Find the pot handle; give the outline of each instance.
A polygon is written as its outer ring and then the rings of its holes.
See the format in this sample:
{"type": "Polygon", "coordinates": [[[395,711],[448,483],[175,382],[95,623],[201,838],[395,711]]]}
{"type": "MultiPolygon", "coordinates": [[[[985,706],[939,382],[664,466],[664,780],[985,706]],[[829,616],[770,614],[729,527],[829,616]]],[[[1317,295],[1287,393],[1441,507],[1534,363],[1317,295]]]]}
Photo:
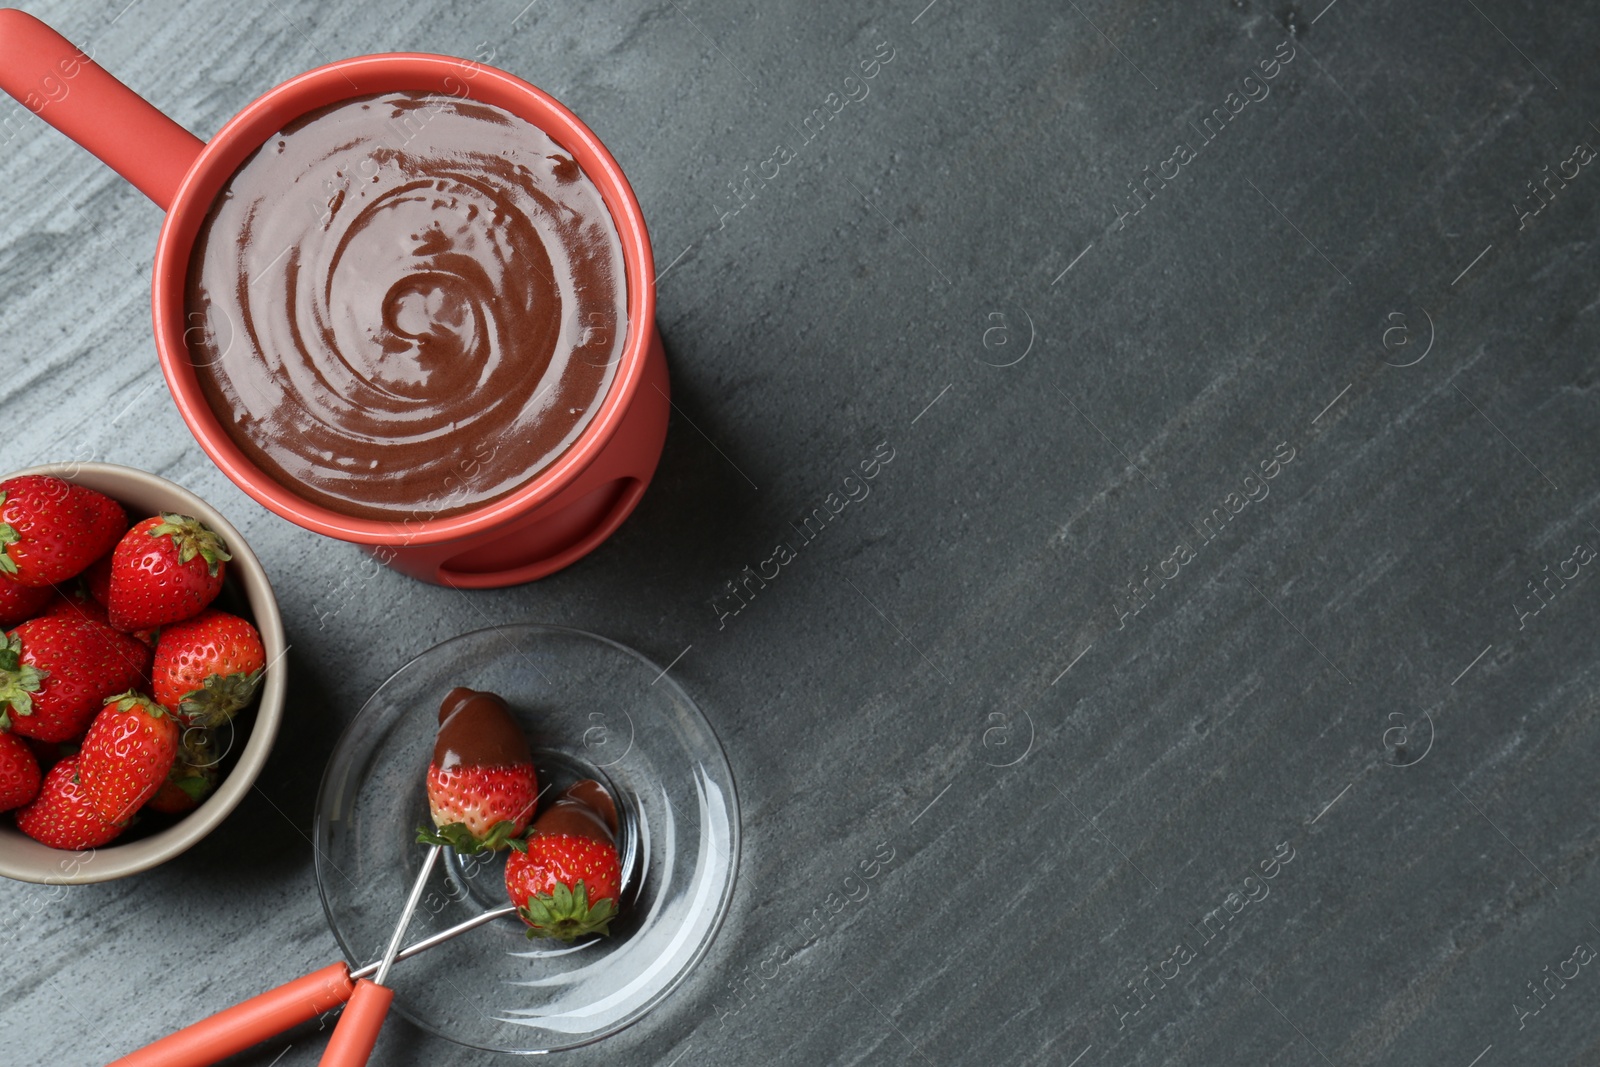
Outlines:
{"type": "Polygon", "coordinates": [[[99,158],[163,209],[169,210],[182,180],[205,144],[88,58],[84,52],[41,21],[16,9],[0,9],[0,87],[23,105],[99,158]]]}

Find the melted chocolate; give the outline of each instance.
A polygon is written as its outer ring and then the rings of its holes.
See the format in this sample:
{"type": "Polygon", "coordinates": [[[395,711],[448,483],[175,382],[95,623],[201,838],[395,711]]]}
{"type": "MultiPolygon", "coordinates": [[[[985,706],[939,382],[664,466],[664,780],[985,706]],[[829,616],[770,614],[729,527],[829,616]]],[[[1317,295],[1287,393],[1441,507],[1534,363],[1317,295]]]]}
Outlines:
{"type": "Polygon", "coordinates": [[[266,141],[234,174],[213,205],[194,245],[187,286],[190,355],[200,384],[220,423],[249,459],[293,493],[345,515],[391,521],[456,514],[505,496],[555,461],[587,427],[610,385],[626,334],[626,277],[616,227],[596,187],[566,152],[537,127],[497,107],[443,95],[398,92],[352,99],[306,115],[266,141]]]}
{"type": "Polygon", "coordinates": [[[532,833],[567,834],[591,839],[614,845],[618,822],[614,801],[604,787],[591,778],[573,784],[534,822],[532,833]]]}
{"type": "Polygon", "coordinates": [[[439,709],[439,727],[432,761],[441,771],[460,766],[506,766],[531,763],[532,757],[527,741],[504,700],[494,694],[457,686],[446,696],[439,709]]]}

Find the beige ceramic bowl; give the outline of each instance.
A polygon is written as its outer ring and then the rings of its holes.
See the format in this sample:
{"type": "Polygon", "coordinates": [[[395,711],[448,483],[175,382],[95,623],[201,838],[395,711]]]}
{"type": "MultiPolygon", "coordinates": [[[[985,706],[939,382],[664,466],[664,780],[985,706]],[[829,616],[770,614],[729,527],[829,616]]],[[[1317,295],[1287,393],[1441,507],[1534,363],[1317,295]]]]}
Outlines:
{"type": "Polygon", "coordinates": [[[184,852],[220,824],[250,789],[270,753],[282,715],[286,682],[283,627],[276,601],[263,568],[239,532],[221,514],[194,494],[152,473],[100,462],[36,466],[16,473],[54,475],[101,492],[123,503],[132,521],[166,510],[196,517],[223,537],[233,560],[228,565],[228,583],[242,597],[262,638],[268,666],[242,753],[212,795],[194,811],[164,830],[127,843],[115,841],[98,849],[72,852],[53,849],[24,836],[6,817],[0,817],[0,876],[43,884],[78,884],[107,881],[150,869],[184,852]]]}

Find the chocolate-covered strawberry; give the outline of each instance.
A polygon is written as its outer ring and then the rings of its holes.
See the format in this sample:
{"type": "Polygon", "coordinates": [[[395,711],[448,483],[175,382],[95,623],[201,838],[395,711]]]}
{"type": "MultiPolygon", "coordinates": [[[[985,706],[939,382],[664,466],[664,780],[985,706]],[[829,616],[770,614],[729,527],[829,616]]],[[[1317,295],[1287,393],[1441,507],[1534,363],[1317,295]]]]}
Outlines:
{"type": "Polygon", "coordinates": [[[503,699],[493,694],[459,687],[448,693],[439,710],[439,729],[427,779],[427,791],[434,830],[419,830],[419,842],[448,846],[463,854],[505,849],[524,832],[533,815],[538,795],[537,778],[527,740],[503,699]]]}
{"type": "Polygon", "coordinates": [[[617,818],[614,801],[598,782],[584,779],[568,789],[536,821],[523,846],[509,856],[505,875],[508,894],[528,928],[527,937],[547,937],[569,942],[592,934],[605,935],[617,913],[621,874],[616,842],[617,818]]]}

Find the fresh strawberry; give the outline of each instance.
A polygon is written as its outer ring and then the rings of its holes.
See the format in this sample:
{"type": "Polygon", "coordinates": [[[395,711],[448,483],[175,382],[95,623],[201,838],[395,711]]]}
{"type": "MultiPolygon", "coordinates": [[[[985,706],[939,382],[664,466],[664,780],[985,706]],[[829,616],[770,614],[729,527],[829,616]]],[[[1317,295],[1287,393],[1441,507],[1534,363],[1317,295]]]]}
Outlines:
{"type": "Polygon", "coordinates": [[[90,596],[101,605],[107,604],[109,597],[110,575],[115,545],[112,550],[106,553],[92,563],[83,573],[82,578],[90,596]]]}
{"type": "Polygon", "coordinates": [[[505,849],[524,832],[534,812],[538,796],[537,776],[528,743],[505,702],[496,695],[459,687],[448,693],[439,710],[440,726],[427,778],[427,791],[434,830],[419,830],[418,841],[448,846],[463,854],[505,849]]]}
{"type": "Polygon", "coordinates": [[[45,777],[36,800],[16,812],[17,826],[29,837],[54,848],[73,850],[98,847],[112,841],[124,827],[102,818],[88,800],[83,787],[78,780],[78,757],[69,757],[56,764],[45,777]]]}
{"type": "Polygon", "coordinates": [[[42,772],[46,772],[62,759],[78,754],[79,748],[78,739],[62,742],[44,741],[29,737],[24,737],[42,772]]]}
{"type": "Polygon", "coordinates": [[[180,728],[166,708],[146,697],[131,691],[108,699],[85,736],[79,759],[79,776],[90,803],[103,818],[123,824],[155,794],[168,777],[177,756],[180,728]]]}
{"type": "Polygon", "coordinates": [[[230,718],[251,701],[265,669],[265,653],[261,638],[249,621],[219,610],[207,609],[196,617],[164,627],[157,641],[153,671],[153,697],[188,725],[216,726],[230,718]]]}
{"type": "Polygon", "coordinates": [[[51,601],[54,593],[50,586],[31,587],[21,585],[0,573],[0,629],[8,629],[41,613],[51,601]]]}
{"type": "Polygon", "coordinates": [[[593,934],[605,935],[617,912],[621,877],[619,857],[615,844],[616,818],[613,800],[598,783],[588,779],[573,786],[539,818],[524,843],[518,843],[508,858],[505,875],[508,894],[528,928],[527,937],[551,937],[567,942],[593,934]]]}
{"type": "Polygon", "coordinates": [[[90,594],[84,581],[80,578],[56,587],[54,594],[36,615],[42,616],[53,615],[88,619],[109,626],[109,620],[105,607],[90,594]]]}
{"type": "Polygon", "coordinates": [[[218,780],[221,754],[209,730],[190,728],[183,731],[178,747],[178,755],[166,780],[146,804],[149,809],[166,814],[183,814],[196,808],[213,790],[218,780]]]}
{"type": "Polygon", "coordinates": [[[26,740],[8,732],[0,734],[0,812],[20,807],[31,802],[40,790],[41,774],[39,764],[26,740]]]}
{"type": "Polygon", "coordinates": [[[65,580],[79,574],[115,543],[127,527],[126,516],[120,505],[101,493],[50,476],[24,475],[0,482],[0,571],[24,586],[38,587],[65,580]]]}
{"type": "Polygon", "coordinates": [[[151,650],[136,639],[89,620],[47,615],[18,625],[0,645],[0,730],[9,728],[20,735],[46,741],[68,741],[81,735],[109,695],[142,685],[151,661],[151,650]]]}
{"type": "MultiPolygon", "coordinates": [[[[58,597],[45,608],[44,614],[65,614],[90,618],[109,626],[109,614],[105,605],[109,589],[109,576],[113,553],[107,553],[94,563],[79,579],[58,588],[58,597]]],[[[131,635],[153,649],[160,630],[156,628],[131,631],[131,635]]]]}
{"type": "Polygon", "coordinates": [[[125,632],[144,630],[191,618],[209,605],[222,588],[229,554],[222,540],[199,520],[169,512],[138,522],[117,542],[112,559],[106,603],[112,626],[125,632]]]}

